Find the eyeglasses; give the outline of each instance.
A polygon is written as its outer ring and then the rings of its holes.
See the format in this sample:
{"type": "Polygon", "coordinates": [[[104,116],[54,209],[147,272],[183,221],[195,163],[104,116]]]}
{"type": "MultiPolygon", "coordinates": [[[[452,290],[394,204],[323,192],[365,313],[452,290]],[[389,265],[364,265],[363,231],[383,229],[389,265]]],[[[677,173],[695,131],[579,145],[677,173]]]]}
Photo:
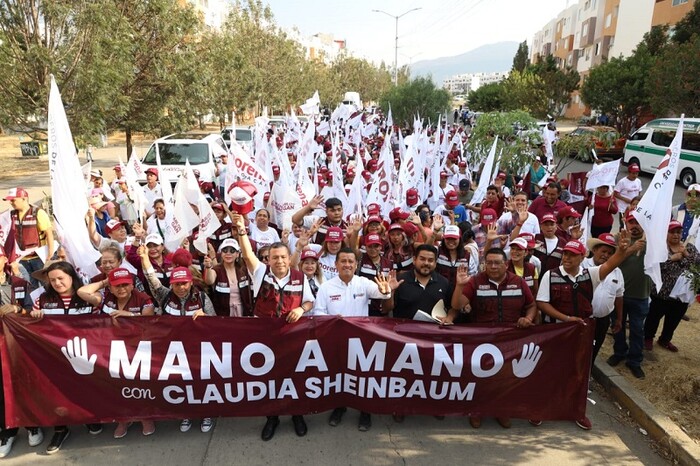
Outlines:
{"type": "Polygon", "coordinates": [[[260,257],[260,260],[263,261],[269,261],[269,255],[264,255],[260,257]]]}
{"type": "Polygon", "coordinates": [[[236,252],[236,250],[232,247],[226,247],[221,250],[222,253],[232,254],[236,252]]]}

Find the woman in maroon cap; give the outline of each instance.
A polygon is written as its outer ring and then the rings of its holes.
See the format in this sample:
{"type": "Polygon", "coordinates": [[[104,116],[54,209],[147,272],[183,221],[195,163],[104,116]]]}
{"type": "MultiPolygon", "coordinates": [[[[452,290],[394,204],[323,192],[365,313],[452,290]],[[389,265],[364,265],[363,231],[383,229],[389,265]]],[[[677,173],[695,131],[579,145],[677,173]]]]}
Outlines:
{"type": "MultiPolygon", "coordinates": [[[[151,297],[134,289],[134,277],[129,271],[123,268],[117,268],[110,271],[108,279],[82,286],[77,292],[80,297],[91,305],[114,318],[122,317],[145,316],[154,315],[154,306],[151,297]]],[[[126,434],[131,422],[122,421],[118,423],[114,433],[114,438],[123,438],[126,434]]],[[[153,421],[147,420],[141,420],[143,436],[149,436],[155,432],[155,425],[153,421]]]]}
{"type": "Polygon", "coordinates": [[[313,249],[307,248],[302,250],[300,255],[299,270],[302,271],[307,278],[312,292],[315,297],[320,286],[325,280],[320,267],[317,253],[313,249]]]}

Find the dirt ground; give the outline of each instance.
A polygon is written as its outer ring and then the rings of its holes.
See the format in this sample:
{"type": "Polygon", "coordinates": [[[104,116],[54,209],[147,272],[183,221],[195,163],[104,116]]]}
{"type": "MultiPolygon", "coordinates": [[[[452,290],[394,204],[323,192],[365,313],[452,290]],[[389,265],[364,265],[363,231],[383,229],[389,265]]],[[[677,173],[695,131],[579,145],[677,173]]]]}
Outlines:
{"type": "MultiPolygon", "coordinates": [[[[691,321],[682,321],[674,335],[673,342],[679,349],[679,353],[673,353],[655,344],[652,351],[645,351],[642,365],[647,377],[643,380],[636,379],[624,365],[620,364],[617,369],[633,386],[642,392],[648,400],[680,426],[693,439],[700,441],[700,304],[694,303],[687,313],[691,321]]],[[[604,362],[612,352],[613,338],[608,335],[598,357],[604,362]]]]}

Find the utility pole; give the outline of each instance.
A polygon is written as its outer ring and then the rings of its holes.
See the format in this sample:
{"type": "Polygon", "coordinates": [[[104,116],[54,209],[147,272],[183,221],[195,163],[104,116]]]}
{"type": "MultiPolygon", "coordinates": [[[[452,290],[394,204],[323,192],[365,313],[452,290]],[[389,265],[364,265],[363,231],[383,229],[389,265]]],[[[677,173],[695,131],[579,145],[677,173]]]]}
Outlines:
{"type": "Polygon", "coordinates": [[[417,7],[406,11],[400,15],[393,15],[385,11],[381,10],[373,9],[372,12],[382,13],[395,19],[395,47],[394,70],[394,85],[396,86],[398,83],[398,65],[397,61],[398,57],[398,22],[400,18],[411,12],[416,11],[421,9],[421,7],[417,7]]]}

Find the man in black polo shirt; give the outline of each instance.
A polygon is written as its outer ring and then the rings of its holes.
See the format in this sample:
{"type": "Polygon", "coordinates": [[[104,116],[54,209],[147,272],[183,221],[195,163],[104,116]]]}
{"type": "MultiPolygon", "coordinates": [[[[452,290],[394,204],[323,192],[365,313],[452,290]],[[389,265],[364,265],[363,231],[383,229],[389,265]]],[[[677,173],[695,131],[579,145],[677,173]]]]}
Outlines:
{"type": "Polygon", "coordinates": [[[397,280],[402,283],[396,290],[392,298],[384,301],[384,309],[388,312],[393,309],[393,317],[397,318],[412,319],[419,309],[429,313],[441,298],[448,306],[452,295],[452,287],[447,280],[436,272],[437,258],[437,250],[433,245],[422,244],[414,249],[414,269],[399,276],[397,280]]]}

